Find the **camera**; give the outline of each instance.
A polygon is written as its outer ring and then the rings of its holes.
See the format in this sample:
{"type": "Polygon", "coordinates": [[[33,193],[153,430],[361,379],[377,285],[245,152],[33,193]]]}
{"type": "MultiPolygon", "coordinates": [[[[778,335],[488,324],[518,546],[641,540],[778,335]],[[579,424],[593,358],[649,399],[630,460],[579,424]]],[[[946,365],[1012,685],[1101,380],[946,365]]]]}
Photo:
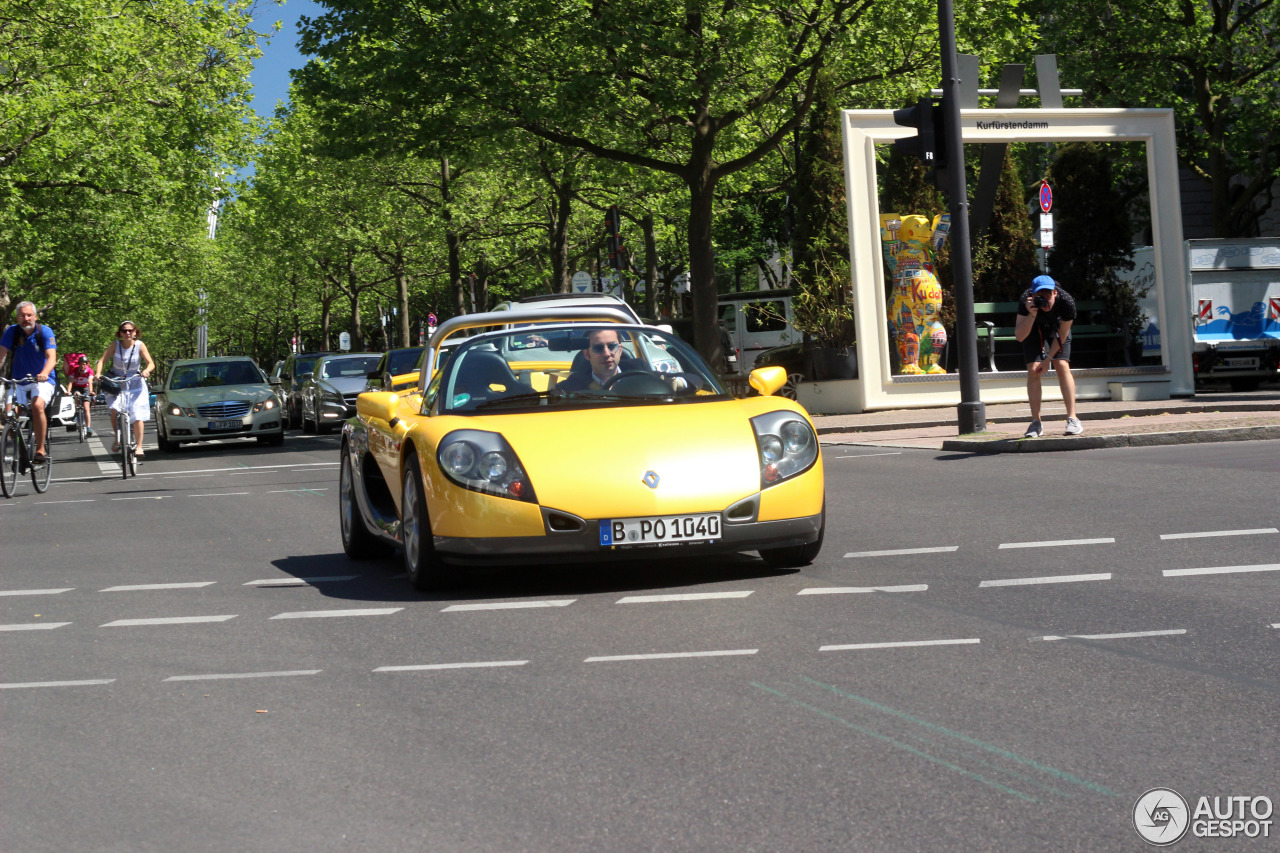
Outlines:
{"type": "Polygon", "coordinates": [[[1038,293],[1033,296],[1033,303],[1036,308],[1043,311],[1049,307],[1049,300],[1047,296],[1041,293],[1038,293]]]}

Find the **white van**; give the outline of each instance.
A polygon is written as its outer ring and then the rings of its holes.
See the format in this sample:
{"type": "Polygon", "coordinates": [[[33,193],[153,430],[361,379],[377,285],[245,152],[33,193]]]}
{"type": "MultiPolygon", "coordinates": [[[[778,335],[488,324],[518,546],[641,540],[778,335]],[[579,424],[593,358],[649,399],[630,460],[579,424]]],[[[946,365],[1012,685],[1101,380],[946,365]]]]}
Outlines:
{"type": "Polygon", "coordinates": [[[745,375],[754,369],[757,357],[767,349],[799,341],[803,336],[793,326],[791,291],[786,289],[745,292],[719,296],[720,320],[738,352],[738,370],[745,375]]]}

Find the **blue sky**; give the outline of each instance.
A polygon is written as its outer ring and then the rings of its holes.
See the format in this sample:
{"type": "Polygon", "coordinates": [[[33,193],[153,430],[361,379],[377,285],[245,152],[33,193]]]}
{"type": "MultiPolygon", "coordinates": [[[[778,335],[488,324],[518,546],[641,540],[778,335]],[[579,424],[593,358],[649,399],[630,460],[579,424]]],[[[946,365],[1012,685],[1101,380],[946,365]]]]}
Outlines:
{"type": "Polygon", "coordinates": [[[260,29],[265,29],[278,20],[284,25],[263,49],[264,55],[256,63],[250,77],[254,93],[253,107],[263,117],[273,116],[277,100],[287,101],[290,82],[289,70],[305,65],[307,59],[298,52],[297,22],[301,15],[316,17],[325,10],[312,0],[289,0],[282,6],[267,2],[261,4],[254,24],[260,29]]]}

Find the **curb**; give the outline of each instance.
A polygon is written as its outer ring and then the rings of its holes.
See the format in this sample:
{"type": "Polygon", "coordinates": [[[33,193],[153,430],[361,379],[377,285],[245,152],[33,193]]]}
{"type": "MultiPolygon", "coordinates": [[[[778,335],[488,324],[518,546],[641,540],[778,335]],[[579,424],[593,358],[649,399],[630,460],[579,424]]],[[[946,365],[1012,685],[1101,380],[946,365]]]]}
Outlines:
{"type": "Polygon", "coordinates": [[[1106,448],[1160,446],[1168,445],[1280,439],[1280,426],[1266,426],[1091,436],[1026,439],[1022,438],[990,440],[956,438],[944,440],[941,449],[945,451],[981,454],[1052,452],[1106,448]]]}
{"type": "MultiPolygon", "coordinates": [[[[1269,403],[1261,404],[1248,403],[1238,405],[1204,404],[1135,411],[1131,409],[1104,409],[1087,412],[1076,412],[1080,421],[1101,420],[1111,420],[1123,417],[1139,418],[1150,415],[1173,414],[1202,414],[1252,412],[1271,412],[1280,411],[1280,403],[1269,403]]],[[[812,415],[818,435],[826,435],[850,432],[866,432],[887,431],[908,428],[930,428],[956,426],[955,415],[945,418],[912,422],[893,422],[850,425],[818,425],[817,420],[821,418],[841,417],[838,415],[812,415]]],[[[1015,417],[998,415],[985,418],[988,424],[1024,423],[1029,421],[1029,417],[1022,415],[1015,417]]]]}

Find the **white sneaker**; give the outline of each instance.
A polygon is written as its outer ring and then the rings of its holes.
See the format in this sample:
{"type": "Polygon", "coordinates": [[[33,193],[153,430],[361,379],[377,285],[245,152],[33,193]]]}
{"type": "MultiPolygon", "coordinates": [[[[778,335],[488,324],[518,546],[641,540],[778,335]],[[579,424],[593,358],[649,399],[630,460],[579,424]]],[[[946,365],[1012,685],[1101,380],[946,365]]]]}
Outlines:
{"type": "Polygon", "coordinates": [[[1078,435],[1083,433],[1083,428],[1079,420],[1075,417],[1069,417],[1066,422],[1065,435],[1078,435]]]}
{"type": "Polygon", "coordinates": [[[1027,429],[1024,435],[1025,438],[1031,438],[1040,437],[1043,431],[1041,421],[1039,420],[1034,420],[1027,429]]]}

